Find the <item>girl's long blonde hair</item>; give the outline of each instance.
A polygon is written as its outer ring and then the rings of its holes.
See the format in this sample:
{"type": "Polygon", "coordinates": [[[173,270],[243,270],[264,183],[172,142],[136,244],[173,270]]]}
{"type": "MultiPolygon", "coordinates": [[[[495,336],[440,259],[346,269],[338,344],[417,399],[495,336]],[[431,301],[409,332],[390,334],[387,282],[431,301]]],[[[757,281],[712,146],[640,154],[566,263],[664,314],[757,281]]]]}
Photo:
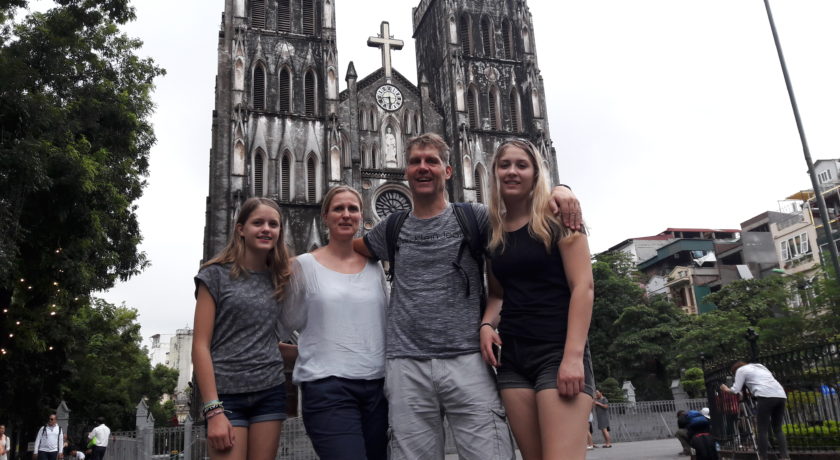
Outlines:
{"type": "Polygon", "coordinates": [[[529,233],[543,243],[547,251],[551,251],[551,247],[559,240],[573,234],[568,228],[564,227],[554,214],[549,210],[549,202],[552,198],[547,169],[545,161],[537,148],[529,140],[513,139],[503,143],[497,148],[492,160],[489,180],[490,184],[489,213],[491,228],[490,241],[488,247],[489,251],[494,252],[497,248],[504,252],[505,244],[504,217],[506,213],[505,205],[500,193],[500,186],[496,171],[500,157],[504,154],[507,149],[513,147],[521,149],[527,153],[534,167],[535,175],[533,188],[531,192],[530,217],[528,224],[529,233]]]}
{"type": "Polygon", "coordinates": [[[245,246],[242,239],[236,230],[237,226],[245,224],[253,212],[261,205],[269,207],[276,211],[280,220],[280,229],[277,241],[273,249],[268,253],[266,262],[271,274],[271,278],[274,285],[274,297],[278,300],[282,299],[289,281],[291,271],[289,255],[284,242],[285,230],[282,223],[282,215],[279,207],[275,201],[265,198],[253,197],[246,200],[242,205],[236,218],[233,231],[225,248],[213,258],[203,264],[202,268],[215,264],[231,264],[230,275],[235,279],[240,277],[243,273],[247,274],[247,270],[242,266],[241,262],[245,254],[245,246]]]}

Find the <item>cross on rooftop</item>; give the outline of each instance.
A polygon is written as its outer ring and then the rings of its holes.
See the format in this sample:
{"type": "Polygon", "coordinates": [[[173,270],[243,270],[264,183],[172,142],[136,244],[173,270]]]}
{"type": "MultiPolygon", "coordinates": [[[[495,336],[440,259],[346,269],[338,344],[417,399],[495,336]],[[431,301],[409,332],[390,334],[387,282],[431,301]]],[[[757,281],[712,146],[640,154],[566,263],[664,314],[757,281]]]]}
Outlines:
{"type": "Polygon", "coordinates": [[[382,52],[382,57],[383,67],[385,70],[386,81],[390,82],[392,76],[391,57],[391,49],[398,50],[402,49],[404,43],[402,40],[394,39],[390,34],[389,23],[384,20],[381,24],[381,32],[377,37],[370,36],[367,42],[368,46],[381,48],[382,52]]]}

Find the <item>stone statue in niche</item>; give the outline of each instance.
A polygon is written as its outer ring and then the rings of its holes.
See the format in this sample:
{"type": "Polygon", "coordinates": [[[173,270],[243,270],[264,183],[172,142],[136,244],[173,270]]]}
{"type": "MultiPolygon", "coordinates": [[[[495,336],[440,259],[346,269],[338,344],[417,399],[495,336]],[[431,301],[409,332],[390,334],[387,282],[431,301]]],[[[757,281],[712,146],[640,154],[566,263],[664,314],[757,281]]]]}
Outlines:
{"type": "Polygon", "coordinates": [[[385,136],[385,166],[391,168],[397,167],[397,153],[396,138],[390,125],[387,129],[385,136]]]}

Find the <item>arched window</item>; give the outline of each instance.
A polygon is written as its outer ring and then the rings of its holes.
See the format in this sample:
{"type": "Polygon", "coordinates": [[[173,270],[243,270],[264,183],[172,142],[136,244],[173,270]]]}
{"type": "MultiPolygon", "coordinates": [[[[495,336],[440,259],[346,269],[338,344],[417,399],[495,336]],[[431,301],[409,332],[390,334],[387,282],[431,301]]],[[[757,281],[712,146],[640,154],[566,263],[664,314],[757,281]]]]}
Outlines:
{"type": "Polygon", "coordinates": [[[504,50],[504,57],[507,59],[512,59],[514,51],[513,29],[512,28],[509,20],[505,19],[502,25],[503,40],[504,50]]]}
{"type": "Polygon", "coordinates": [[[487,17],[483,17],[481,21],[481,34],[484,53],[484,56],[489,57],[494,57],[493,36],[493,32],[492,25],[490,21],[487,17]]]}
{"type": "Polygon", "coordinates": [[[511,122],[511,130],[514,132],[522,132],[521,106],[519,96],[515,87],[511,91],[509,99],[509,107],[511,122]]]}
{"type": "Polygon", "coordinates": [[[409,135],[412,134],[412,129],[413,119],[412,114],[407,109],[404,114],[404,118],[403,123],[405,134],[409,135]]]}
{"type": "Polygon", "coordinates": [[[475,87],[471,86],[470,87],[467,92],[467,104],[469,124],[471,129],[480,129],[479,122],[477,101],[477,97],[475,87]]]}
{"type": "Polygon", "coordinates": [[[241,140],[237,140],[234,146],[233,158],[232,173],[234,175],[245,176],[245,144],[241,140]]]}
{"type": "Polygon", "coordinates": [[[253,179],[254,196],[264,196],[264,153],[262,149],[257,149],[254,158],[253,179]]]}
{"type": "Polygon", "coordinates": [[[291,112],[291,103],[293,95],[292,90],[292,75],[288,68],[284,67],[280,70],[279,79],[279,109],[281,113],[286,113],[291,112]]]}
{"type": "Polygon", "coordinates": [[[532,113],[534,118],[541,118],[542,116],[539,96],[537,91],[534,87],[531,91],[532,113]]]}
{"type": "Polygon", "coordinates": [[[470,19],[468,15],[465,14],[460,17],[459,32],[459,38],[461,43],[461,47],[464,54],[468,55],[472,54],[472,48],[470,28],[470,19]]]}
{"type": "Polygon", "coordinates": [[[367,112],[364,106],[361,106],[359,110],[359,129],[362,130],[367,130],[367,112]]]}
{"type": "Polygon", "coordinates": [[[251,0],[251,6],[250,10],[251,14],[251,27],[256,28],[265,28],[266,11],[265,2],[264,0],[251,0]]]}
{"type": "Polygon", "coordinates": [[[501,126],[501,120],[500,107],[501,107],[498,87],[492,86],[488,93],[488,103],[490,122],[490,126],[492,130],[499,130],[501,126]]]}
{"type": "Polygon", "coordinates": [[[290,201],[291,193],[291,167],[290,152],[285,151],[281,159],[280,184],[280,201],[290,201]]]}
{"type": "Polygon", "coordinates": [[[337,146],[333,146],[330,151],[330,180],[335,181],[339,181],[341,178],[341,155],[340,150],[337,146]]]}
{"type": "Polygon", "coordinates": [[[277,27],[278,31],[283,32],[291,32],[291,9],[290,0],[277,0],[277,27]]]}
{"type": "Polygon", "coordinates": [[[258,64],[254,69],[252,87],[253,108],[256,110],[265,110],[265,70],[261,64],[258,64]]]}
{"type": "Polygon", "coordinates": [[[527,27],[523,27],[522,30],[522,34],[523,46],[524,52],[529,54],[531,53],[530,34],[530,33],[527,27]]]}
{"type": "Polygon", "coordinates": [[[316,107],[317,81],[315,72],[311,69],[306,72],[304,82],[304,114],[307,116],[316,116],[316,107]]]}
{"type": "Polygon", "coordinates": [[[476,197],[476,201],[480,203],[484,203],[484,179],[482,170],[480,165],[474,170],[474,184],[476,197]]]}
{"type": "Polygon", "coordinates": [[[378,149],[376,144],[371,145],[371,151],[370,166],[371,168],[375,168],[379,167],[380,161],[379,163],[378,156],[378,149]]]}
{"type": "Polygon", "coordinates": [[[303,31],[304,34],[315,34],[316,28],[316,20],[314,0],[302,0],[302,9],[303,31]]]}
{"type": "Polygon", "coordinates": [[[316,168],[316,163],[314,155],[310,155],[309,159],[307,161],[307,201],[311,203],[315,203],[317,201],[316,186],[317,173],[316,168]]]}
{"type": "Polygon", "coordinates": [[[415,131],[418,135],[419,134],[423,132],[422,123],[421,113],[419,111],[415,113],[415,131]]]}

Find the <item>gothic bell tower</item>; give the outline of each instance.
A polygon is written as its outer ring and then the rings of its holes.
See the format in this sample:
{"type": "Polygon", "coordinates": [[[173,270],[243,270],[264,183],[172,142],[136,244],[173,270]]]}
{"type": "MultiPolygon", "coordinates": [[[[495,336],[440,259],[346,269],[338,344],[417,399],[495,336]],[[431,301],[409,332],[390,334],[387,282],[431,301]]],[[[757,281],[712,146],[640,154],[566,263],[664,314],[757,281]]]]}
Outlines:
{"type": "Polygon", "coordinates": [[[538,65],[531,14],[524,0],[422,0],[413,11],[413,18],[418,78],[427,80],[432,90],[430,96],[435,105],[441,108],[444,118],[444,135],[452,150],[453,179],[449,183],[451,200],[485,202],[487,176],[494,151],[504,140],[513,137],[528,139],[538,146],[549,163],[553,182],[557,182],[556,156],[549,133],[543,84],[538,65]]]}
{"type": "Polygon", "coordinates": [[[289,247],[299,253],[321,245],[319,226],[319,202],[329,183],[328,158],[337,148],[338,75],[334,9],[334,0],[226,0],[218,42],[218,66],[210,159],[210,191],[207,200],[204,259],[212,257],[226,244],[237,209],[250,196],[262,196],[274,199],[280,204],[289,247]]]}

